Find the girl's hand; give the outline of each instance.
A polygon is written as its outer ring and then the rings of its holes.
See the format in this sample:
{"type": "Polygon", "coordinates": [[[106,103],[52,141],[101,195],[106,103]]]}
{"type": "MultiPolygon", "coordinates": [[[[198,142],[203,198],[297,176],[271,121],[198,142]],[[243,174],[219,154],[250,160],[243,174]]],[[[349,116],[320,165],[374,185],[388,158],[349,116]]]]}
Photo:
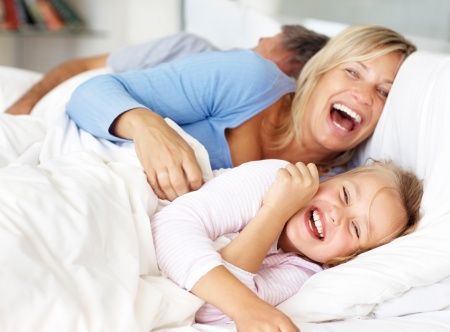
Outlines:
{"type": "Polygon", "coordinates": [[[264,197],[263,202],[263,208],[268,209],[281,217],[286,221],[301,208],[302,208],[310,201],[317,191],[319,186],[319,177],[318,170],[315,164],[311,163],[306,166],[304,163],[299,162],[294,165],[289,163],[286,167],[279,170],[275,180],[264,197]]]}
{"type": "Polygon", "coordinates": [[[293,323],[289,317],[277,309],[266,303],[261,303],[243,310],[241,315],[235,319],[236,326],[238,332],[299,332],[299,330],[293,323]]]}

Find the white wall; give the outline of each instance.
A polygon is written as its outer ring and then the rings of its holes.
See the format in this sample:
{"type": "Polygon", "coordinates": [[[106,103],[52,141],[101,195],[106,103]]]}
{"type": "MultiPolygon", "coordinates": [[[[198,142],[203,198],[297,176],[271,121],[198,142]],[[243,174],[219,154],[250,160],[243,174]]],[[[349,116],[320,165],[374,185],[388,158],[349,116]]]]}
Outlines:
{"type": "Polygon", "coordinates": [[[43,34],[1,36],[0,41],[1,54],[0,58],[0,65],[7,65],[40,71],[45,71],[68,58],[103,53],[128,45],[175,32],[180,29],[180,0],[69,0],[68,2],[76,9],[85,20],[89,29],[94,33],[82,35],[65,35],[43,34]]]}
{"type": "Polygon", "coordinates": [[[351,24],[380,24],[391,28],[404,34],[414,41],[419,48],[432,51],[450,52],[450,0],[431,0],[427,1],[419,0],[341,0],[337,1],[329,0],[281,0],[279,12],[280,17],[288,18],[290,17],[299,20],[306,18],[313,18],[351,24]]]}

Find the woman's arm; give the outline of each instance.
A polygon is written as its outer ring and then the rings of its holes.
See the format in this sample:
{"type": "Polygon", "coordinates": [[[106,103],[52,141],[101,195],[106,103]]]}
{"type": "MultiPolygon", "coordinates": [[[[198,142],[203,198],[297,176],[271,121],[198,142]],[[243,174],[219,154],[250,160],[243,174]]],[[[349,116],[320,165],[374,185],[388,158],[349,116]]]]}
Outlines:
{"type": "Polygon", "coordinates": [[[22,114],[29,114],[33,108],[45,95],[59,84],[80,73],[93,69],[104,67],[106,64],[107,54],[100,55],[89,57],[72,59],[65,62],[54,68],[44,75],[44,77],[34,85],[20,98],[6,110],[6,113],[17,115],[22,114]]]}
{"type": "Polygon", "coordinates": [[[319,183],[319,177],[317,167],[313,164],[304,165],[300,162],[295,165],[289,164],[284,168],[280,169],[275,180],[264,197],[262,206],[255,217],[239,234],[233,241],[221,250],[222,257],[228,262],[240,268],[249,272],[256,273],[260,268],[261,264],[268,252],[270,248],[278,238],[285,225],[289,218],[304,206],[313,196],[317,191],[319,183]]]}
{"type": "Polygon", "coordinates": [[[183,95],[177,94],[174,87],[170,86],[171,76],[165,75],[164,68],[138,71],[121,74],[101,75],[87,81],[78,87],[74,92],[67,105],[67,111],[70,117],[82,128],[96,136],[114,141],[123,141],[123,138],[134,140],[137,155],[143,167],[150,185],[159,198],[172,200],[189,191],[198,189],[202,183],[202,173],[193,151],[187,142],[162,119],[167,116],[180,125],[187,122],[201,121],[208,115],[204,112],[188,108],[189,100],[183,95]],[[159,75],[161,87],[153,87],[151,76],[159,75]],[[165,106],[165,100],[169,100],[178,107],[165,106]],[[156,105],[158,110],[152,109],[156,105]]]}

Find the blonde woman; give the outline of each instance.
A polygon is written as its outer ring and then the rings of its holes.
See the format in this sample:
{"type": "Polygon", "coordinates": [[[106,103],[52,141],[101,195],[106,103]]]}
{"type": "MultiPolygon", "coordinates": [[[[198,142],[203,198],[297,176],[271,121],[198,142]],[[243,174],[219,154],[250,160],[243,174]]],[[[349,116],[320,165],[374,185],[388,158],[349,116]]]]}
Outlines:
{"type": "Polygon", "coordinates": [[[296,84],[273,64],[250,50],[236,50],[224,52],[211,52],[194,56],[146,70],[97,77],[81,85],[74,93],[67,107],[68,113],[79,126],[97,136],[114,141],[129,139],[134,141],[137,155],[141,162],[150,185],[159,197],[171,200],[189,191],[198,189],[202,183],[200,168],[190,147],[162,118],[169,117],[204,145],[208,152],[213,169],[233,167],[248,161],[275,158],[295,162],[314,162],[322,166],[343,164],[349,159],[350,151],[372,134],[400,65],[407,56],[415,50],[415,46],[398,33],[380,26],[358,26],[349,28],[329,41],[305,66],[296,84]]]}

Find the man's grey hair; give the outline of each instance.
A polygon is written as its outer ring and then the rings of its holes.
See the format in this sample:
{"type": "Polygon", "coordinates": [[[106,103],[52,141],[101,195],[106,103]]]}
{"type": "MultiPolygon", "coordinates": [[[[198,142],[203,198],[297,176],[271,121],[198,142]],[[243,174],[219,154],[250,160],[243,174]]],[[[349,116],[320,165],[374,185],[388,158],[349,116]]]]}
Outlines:
{"type": "Polygon", "coordinates": [[[282,29],[283,39],[283,44],[285,48],[295,53],[295,60],[300,62],[305,63],[324,46],[328,42],[329,38],[328,36],[324,35],[308,29],[301,25],[283,25],[281,29],[282,29]]]}

